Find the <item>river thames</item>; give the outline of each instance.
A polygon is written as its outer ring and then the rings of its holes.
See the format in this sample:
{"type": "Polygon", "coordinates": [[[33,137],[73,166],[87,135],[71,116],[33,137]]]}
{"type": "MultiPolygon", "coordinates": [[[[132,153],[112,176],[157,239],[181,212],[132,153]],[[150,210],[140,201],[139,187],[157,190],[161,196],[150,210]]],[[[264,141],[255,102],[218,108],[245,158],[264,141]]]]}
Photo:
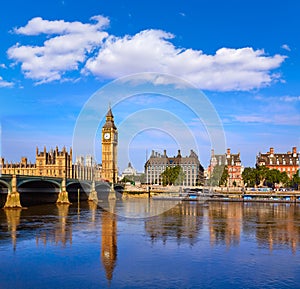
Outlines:
{"type": "Polygon", "coordinates": [[[26,209],[0,210],[0,266],[0,289],[13,288],[133,288],[300,288],[300,208],[299,204],[269,203],[215,202],[203,203],[183,202],[156,217],[128,218],[118,213],[126,208],[149,205],[154,200],[137,200],[134,206],[128,206],[132,201],[128,200],[113,205],[115,214],[106,211],[92,203],[82,202],[81,204],[63,205],[50,204],[30,207],[26,209]]]}

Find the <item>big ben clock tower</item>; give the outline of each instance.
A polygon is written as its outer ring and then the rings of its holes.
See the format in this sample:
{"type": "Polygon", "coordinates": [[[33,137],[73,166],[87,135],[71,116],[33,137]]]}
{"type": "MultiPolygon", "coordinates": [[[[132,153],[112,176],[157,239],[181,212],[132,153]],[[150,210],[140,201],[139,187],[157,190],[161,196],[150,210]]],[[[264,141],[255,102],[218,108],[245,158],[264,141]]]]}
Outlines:
{"type": "Polygon", "coordinates": [[[118,134],[117,129],[114,123],[114,118],[110,107],[106,115],[106,121],[102,129],[102,178],[110,182],[115,183],[117,182],[117,154],[118,134]]]}

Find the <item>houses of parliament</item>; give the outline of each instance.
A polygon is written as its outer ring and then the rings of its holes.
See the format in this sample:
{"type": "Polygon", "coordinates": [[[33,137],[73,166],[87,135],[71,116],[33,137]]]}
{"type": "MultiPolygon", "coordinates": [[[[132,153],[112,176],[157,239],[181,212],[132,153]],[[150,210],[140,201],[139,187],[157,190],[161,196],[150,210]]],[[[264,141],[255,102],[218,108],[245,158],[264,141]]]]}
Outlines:
{"type": "Polygon", "coordinates": [[[33,176],[42,176],[64,178],[72,178],[82,180],[106,181],[116,183],[118,174],[117,167],[117,156],[118,132],[114,122],[114,117],[110,107],[106,115],[106,121],[102,128],[102,164],[97,164],[92,156],[88,154],[85,158],[82,156],[77,156],[74,164],[72,160],[73,157],[72,148],[68,151],[64,146],[61,151],[57,147],[48,151],[45,146],[41,152],[38,147],[36,148],[35,163],[28,162],[27,157],[22,157],[20,162],[14,163],[5,161],[1,156],[0,161],[0,173],[5,174],[33,176]]]}

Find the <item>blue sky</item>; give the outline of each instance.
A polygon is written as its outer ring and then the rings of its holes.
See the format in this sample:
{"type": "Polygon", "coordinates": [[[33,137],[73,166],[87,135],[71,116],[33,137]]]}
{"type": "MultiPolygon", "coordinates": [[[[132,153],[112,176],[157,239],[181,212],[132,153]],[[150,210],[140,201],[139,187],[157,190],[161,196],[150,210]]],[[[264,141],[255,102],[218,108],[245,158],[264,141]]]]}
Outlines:
{"type": "MultiPolygon", "coordinates": [[[[27,156],[31,161],[35,161],[35,147],[72,146],[74,127],[82,109],[93,94],[116,79],[133,74],[148,72],[171,75],[187,81],[204,94],[215,109],[223,125],[227,146],[235,153],[240,152],[243,166],[254,166],[257,152],[266,152],[273,146],[277,152],[286,152],[294,146],[300,147],[299,129],[300,119],[300,96],[299,87],[300,57],[299,18],[300,4],[296,1],[199,1],[102,1],[98,0],[72,1],[20,1],[2,2],[0,13],[0,87],[1,155],[9,161],[19,161],[22,156],[27,156]]],[[[122,172],[130,160],[138,170],[142,170],[147,155],[153,148],[162,151],[165,147],[170,155],[176,154],[178,148],[182,149],[183,155],[189,154],[189,148],[196,150],[204,167],[208,166],[211,143],[205,127],[194,114],[172,99],[158,95],[147,93],[124,100],[116,105],[112,103],[116,122],[120,127],[119,167],[122,172]],[[196,144],[187,137],[186,142],[177,140],[173,132],[177,126],[174,116],[190,131],[196,144]],[[160,131],[157,124],[151,122],[151,114],[144,114],[144,119],[139,111],[153,112],[153,118],[163,125],[160,131]],[[129,126],[136,123],[131,140],[125,139],[129,126]],[[129,117],[133,123],[125,125],[129,117]]],[[[99,129],[96,133],[95,149],[86,153],[95,153],[97,160],[101,162],[99,129]]],[[[110,97],[103,97],[100,102],[99,115],[103,112],[111,101],[110,97]]],[[[160,86],[170,85],[167,78],[161,78],[160,86]]],[[[183,126],[179,126],[180,135],[185,135],[183,126]]],[[[177,84],[171,83],[176,90],[177,84]]]]}

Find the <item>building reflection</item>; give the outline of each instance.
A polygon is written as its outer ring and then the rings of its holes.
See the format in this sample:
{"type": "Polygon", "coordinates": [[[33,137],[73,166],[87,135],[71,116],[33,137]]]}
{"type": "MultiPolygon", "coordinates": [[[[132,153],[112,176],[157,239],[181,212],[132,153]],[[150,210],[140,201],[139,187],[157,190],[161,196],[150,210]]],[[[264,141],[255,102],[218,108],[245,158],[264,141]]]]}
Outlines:
{"type": "MultiPolygon", "coordinates": [[[[145,230],[152,242],[159,241],[167,242],[175,240],[178,244],[186,242],[193,245],[201,238],[200,234],[208,232],[209,242],[213,246],[226,244],[227,248],[241,244],[241,238],[255,241],[258,247],[270,250],[289,248],[295,253],[299,247],[300,237],[300,204],[239,202],[210,202],[205,205],[192,202],[183,202],[160,215],[145,219],[145,230]]],[[[101,210],[94,202],[84,205],[80,219],[78,224],[74,215],[69,216],[70,205],[56,205],[32,208],[27,210],[19,209],[5,209],[0,212],[0,244],[11,243],[15,251],[18,241],[31,238],[35,235],[36,245],[51,243],[64,247],[68,244],[72,244],[73,222],[76,222],[76,228],[81,231],[81,225],[86,229],[98,229],[101,223],[101,262],[108,281],[112,280],[117,261],[117,217],[113,212],[115,211],[116,201],[110,199],[108,211],[101,210]],[[85,213],[88,208],[90,214],[85,213]],[[92,226],[86,228],[87,223],[92,226]]]]}
{"type": "Polygon", "coordinates": [[[184,241],[188,241],[192,245],[195,243],[199,232],[202,227],[202,222],[201,222],[203,214],[203,210],[199,204],[191,202],[187,202],[185,203],[181,203],[160,215],[154,217],[148,218],[145,222],[145,229],[149,236],[150,235],[152,241],[161,240],[165,243],[170,238],[176,238],[178,244],[184,241]]]}
{"type": "Polygon", "coordinates": [[[14,252],[16,250],[17,240],[17,227],[19,226],[20,222],[21,215],[22,209],[20,208],[16,208],[12,209],[4,209],[6,217],[7,223],[7,228],[10,233],[12,243],[14,252]]]}
{"type": "MultiPolygon", "coordinates": [[[[271,252],[274,248],[279,248],[283,246],[287,246],[291,248],[292,252],[295,253],[299,245],[300,237],[300,229],[299,225],[300,215],[299,205],[297,204],[273,203],[275,204],[263,203],[258,204],[248,203],[244,210],[244,225],[247,221],[256,222],[256,229],[255,234],[258,246],[264,247],[268,247],[271,252]]],[[[245,233],[250,230],[249,225],[244,228],[245,233]]]]}
{"type": "Polygon", "coordinates": [[[109,207],[110,207],[109,211],[103,211],[101,215],[102,232],[101,245],[101,258],[104,269],[105,269],[106,277],[109,283],[111,282],[113,276],[113,272],[115,268],[117,259],[117,216],[113,213],[115,210],[115,200],[109,200],[109,207]]]}
{"type": "Polygon", "coordinates": [[[55,224],[53,229],[49,230],[45,230],[41,232],[36,235],[36,244],[38,247],[39,243],[42,243],[45,245],[50,242],[51,243],[55,243],[56,245],[61,244],[64,248],[68,243],[72,244],[72,223],[68,221],[69,208],[70,204],[58,204],[60,205],[56,205],[57,209],[58,222],[56,223],[55,224]]]}
{"type": "Polygon", "coordinates": [[[241,232],[243,216],[243,203],[237,202],[210,202],[208,210],[208,224],[209,228],[210,244],[212,245],[224,242],[228,248],[229,246],[239,244],[241,232]]]}
{"type": "Polygon", "coordinates": [[[209,235],[209,241],[212,246],[225,244],[227,248],[240,245],[242,233],[247,238],[254,238],[258,246],[267,247],[270,251],[275,248],[288,247],[295,253],[300,241],[300,228],[298,225],[300,218],[300,214],[299,205],[295,204],[275,203],[211,202],[204,206],[198,205],[194,203],[185,202],[160,215],[150,218],[145,221],[145,229],[152,241],[161,240],[165,243],[170,239],[175,238],[179,244],[186,240],[193,245],[199,239],[199,235],[204,224],[207,224],[209,235]]]}
{"type": "Polygon", "coordinates": [[[274,247],[287,246],[291,248],[293,253],[295,253],[300,241],[300,228],[297,224],[297,220],[300,220],[300,216],[299,205],[282,203],[255,203],[251,202],[247,203],[233,202],[210,202],[208,209],[208,221],[210,241],[211,245],[225,243],[227,247],[239,244],[242,231],[244,236],[251,238],[255,237],[258,246],[267,247],[272,251],[274,247]]]}

